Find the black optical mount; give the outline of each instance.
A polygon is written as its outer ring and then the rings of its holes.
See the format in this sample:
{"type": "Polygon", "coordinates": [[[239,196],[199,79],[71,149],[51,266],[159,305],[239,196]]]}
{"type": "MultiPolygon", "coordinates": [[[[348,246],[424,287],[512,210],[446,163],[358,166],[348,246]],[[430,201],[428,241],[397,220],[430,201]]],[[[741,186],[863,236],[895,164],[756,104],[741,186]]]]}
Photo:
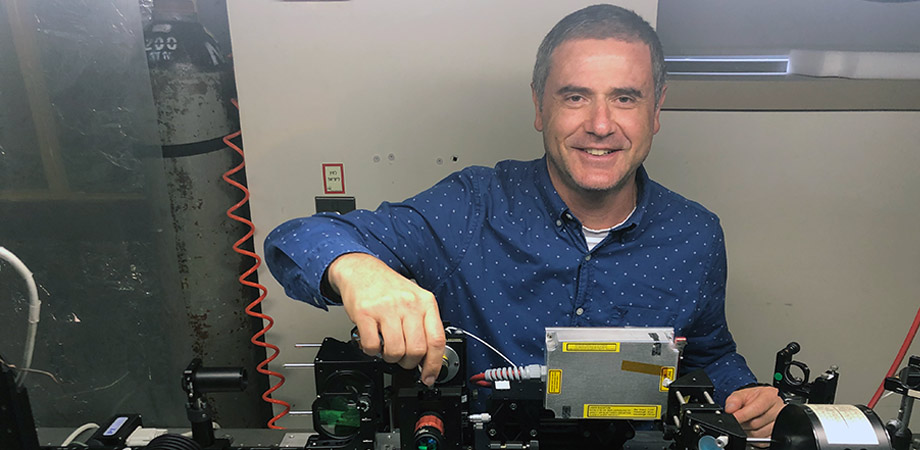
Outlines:
{"type": "Polygon", "coordinates": [[[193,439],[205,449],[223,450],[230,448],[230,441],[226,439],[215,439],[213,424],[208,404],[203,397],[203,394],[214,392],[223,392],[244,391],[248,383],[245,368],[217,368],[203,367],[201,358],[195,358],[183,372],[182,381],[182,388],[187,394],[188,401],[186,405],[187,415],[191,425],[193,439]]]}
{"type": "Polygon", "coordinates": [[[800,344],[791,341],[787,346],[777,353],[775,363],[773,386],[777,388],[780,394],[788,403],[833,404],[839,379],[838,366],[832,366],[813,381],[809,383],[810,370],[805,363],[793,360],[793,356],[801,350],[800,344]],[[802,377],[798,376],[791,371],[795,367],[802,371],[802,377]]]}

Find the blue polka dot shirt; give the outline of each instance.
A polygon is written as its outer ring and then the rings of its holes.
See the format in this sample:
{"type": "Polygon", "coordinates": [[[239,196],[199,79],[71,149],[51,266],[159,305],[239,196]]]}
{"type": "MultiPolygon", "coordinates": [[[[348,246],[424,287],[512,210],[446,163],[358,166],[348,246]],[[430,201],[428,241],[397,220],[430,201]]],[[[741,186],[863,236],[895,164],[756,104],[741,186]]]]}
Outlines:
{"type": "MultiPolygon", "coordinates": [[[[544,327],[573,327],[670,326],[687,339],[680,370],[681,374],[703,367],[716,386],[716,398],[721,404],[733,390],[756,380],[737,351],[724,316],[726,261],[723,233],[716,215],[651,180],[642,166],[637,173],[639,192],[637,208],[628,220],[612,230],[602,242],[589,251],[579,220],[572,214],[552,186],[544,158],[532,161],[502,161],[493,168],[470,167],[451,175],[433,187],[401,203],[384,203],[375,211],[359,210],[344,215],[324,214],[291,220],[277,227],[265,240],[266,264],[290,297],[324,308],[339,301],[320,287],[326,267],[338,256],[356,251],[372,254],[434,294],[438,300],[442,318],[485,339],[517,364],[543,363],[544,327]]],[[[501,358],[472,340],[469,351],[470,374],[508,365],[501,358]]]]}

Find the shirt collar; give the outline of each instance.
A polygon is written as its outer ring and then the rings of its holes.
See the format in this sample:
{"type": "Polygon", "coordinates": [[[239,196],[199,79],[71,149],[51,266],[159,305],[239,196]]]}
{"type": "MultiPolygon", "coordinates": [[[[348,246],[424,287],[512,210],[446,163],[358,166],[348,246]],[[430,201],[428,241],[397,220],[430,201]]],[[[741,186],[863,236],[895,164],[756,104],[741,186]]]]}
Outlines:
{"type": "MultiPolygon", "coordinates": [[[[535,179],[538,191],[552,220],[556,221],[566,219],[571,220],[572,215],[568,207],[561,198],[553,185],[548,173],[546,156],[538,160],[535,169],[535,179]]],[[[637,192],[637,203],[635,211],[625,222],[616,227],[612,231],[627,230],[637,227],[641,222],[648,207],[649,200],[650,180],[644,166],[640,165],[636,172],[637,192]]]]}
{"type": "Polygon", "coordinates": [[[555,188],[549,176],[546,157],[545,155],[537,161],[535,168],[534,166],[536,187],[545,206],[550,215],[550,220],[557,221],[565,219],[566,214],[570,215],[568,207],[561,198],[555,188]]]}

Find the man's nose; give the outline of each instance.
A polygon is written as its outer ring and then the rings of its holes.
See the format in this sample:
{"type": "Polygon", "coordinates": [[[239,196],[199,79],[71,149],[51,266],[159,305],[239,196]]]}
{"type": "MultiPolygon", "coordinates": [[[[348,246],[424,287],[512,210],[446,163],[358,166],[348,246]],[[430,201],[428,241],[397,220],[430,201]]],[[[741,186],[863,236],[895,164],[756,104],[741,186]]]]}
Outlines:
{"type": "Polygon", "coordinates": [[[607,136],[615,132],[616,126],[612,111],[609,105],[605,102],[599,102],[593,105],[587,120],[586,128],[589,133],[602,137],[607,136]]]}

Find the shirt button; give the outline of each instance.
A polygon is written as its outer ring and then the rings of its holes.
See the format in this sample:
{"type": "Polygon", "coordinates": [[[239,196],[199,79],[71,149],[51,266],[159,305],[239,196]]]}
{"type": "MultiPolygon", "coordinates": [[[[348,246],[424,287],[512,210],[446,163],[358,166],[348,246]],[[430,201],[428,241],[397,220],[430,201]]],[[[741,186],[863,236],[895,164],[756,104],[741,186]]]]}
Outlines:
{"type": "Polygon", "coordinates": [[[557,220],[556,222],[556,226],[559,227],[563,226],[562,225],[562,221],[561,220],[557,220]]]}
{"type": "Polygon", "coordinates": [[[591,259],[591,255],[589,254],[585,256],[584,260],[586,261],[590,261],[591,259]]]}
{"type": "Polygon", "coordinates": [[[575,310],[576,315],[580,316],[583,315],[584,311],[584,309],[580,307],[575,310]]]}

